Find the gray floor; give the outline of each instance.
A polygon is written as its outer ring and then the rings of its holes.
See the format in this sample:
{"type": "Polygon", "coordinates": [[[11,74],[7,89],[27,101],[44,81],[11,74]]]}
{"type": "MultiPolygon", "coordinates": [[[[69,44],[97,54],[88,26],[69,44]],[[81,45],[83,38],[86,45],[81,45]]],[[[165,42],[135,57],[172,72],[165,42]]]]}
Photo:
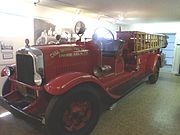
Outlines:
{"type": "MultiPolygon", "coordinates": [[[[160,75],[159,81],[154,85],[150,85],[145,82],[139,86],[134,90],[118,102],[118,105],[112,111],[108,111],[104,112],[99,121],[96,127],[90,135],[179,135],[180,133],[180,77],[163,71],[160,75]]],[[[0,118],[0,135],[42,135],[42,130],[39,129],[23,121],[16,118],[9,114],[8,116],[0,118]]],[[[7,111],[0,107],[0,113],[7,111]]]]}
{"type": "Polygon", "coordinates": [[[167,72],[171,73],[172,71],[172,66],[171,65],[168,65],[164,66],[162,69],[161,67],[161,72],[167,72]]]}

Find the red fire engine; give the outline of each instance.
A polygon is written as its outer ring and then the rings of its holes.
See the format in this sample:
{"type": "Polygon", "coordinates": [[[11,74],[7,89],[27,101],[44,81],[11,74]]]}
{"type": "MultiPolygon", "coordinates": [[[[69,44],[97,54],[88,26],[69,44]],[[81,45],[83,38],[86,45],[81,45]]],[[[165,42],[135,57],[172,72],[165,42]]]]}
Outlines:
{"type": "Polygon", "coordinates": [[[82,42],[81,37],[85,30],[85,26],[81,21],[76,24],[75,30],[76,34],[80,36],[80,39],[75,42],[61,42],[60,36],[57,36],[57,43],[54,42],[49,45],[39,45],[29,46],[29,41],[26,39],[26,47],[17,50],[16,55],[16,64],[5,67],[1,72],[1,76],[8,76],[8,78],[4,84],[2,91],[2,95],[0,98],[0,104],[5,108],[14,114],[18,114],[23,118],[29,118],[38,121],[46,126],[51,135],[86,135],[92,131],[96,124],[102,111],[103,110],[108,108],[116,101],[126,94],[140,82],[144,78],[148,77],[149,83],[153,84],[158,80],[159,72],[159,68],[163,66],[163,60],[160,49],[167,46],[166,35],[158,35],[135,31],[129,31],[117,32],[117,36],[116,39],[111,31],[105,28],[100,28],[96,29],[92,39],[86,39],[82,42]]]}

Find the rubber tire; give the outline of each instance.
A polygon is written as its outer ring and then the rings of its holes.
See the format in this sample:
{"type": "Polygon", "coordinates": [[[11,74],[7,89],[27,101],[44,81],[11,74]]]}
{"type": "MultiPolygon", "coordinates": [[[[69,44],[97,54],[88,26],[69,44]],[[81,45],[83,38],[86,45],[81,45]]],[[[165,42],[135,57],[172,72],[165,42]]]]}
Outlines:
{"type": "Polygon", "coordinates": [[[3,96],[9,93],[10,92],[11,82],[10,83],[9,79],[6,79],[5,83],[3,84],[2,91],[2,96],[3,96]]]}
{"type": "Polygon", "coordinates": [[[48,134],[53,135],[87,135],[93,130],[97,123],[99,119],[101,111],[101,104],[100,99],[98,95],[95,91],[93,87],[87,85],[83,85],[83,86],[76,87],[66,94],[62,96],[54,96],[51,100],[46,110],[45,115],[45,121],[47,132],[48,134]],[[69,132],[63,127],[62,120],[62,116],[65,110],[68,105],[68,101],[70,104],[72,100],[73,101],[74,98],[86,98],[91,103],[92,107],[92,116],[89,121],[87,125],[81,129],[75,132],[69,132]],[[57,118],[61,117],[60,118],[60,119],[57,118]]]}
{"type": "Polygon", "coordinates": [[[159,77],[159,73],[160,67],[159,60],[156,64],[156,66],[153,74],[149,76],[149,83],[151,84],[155,84],[157,81],[159,77]]]}

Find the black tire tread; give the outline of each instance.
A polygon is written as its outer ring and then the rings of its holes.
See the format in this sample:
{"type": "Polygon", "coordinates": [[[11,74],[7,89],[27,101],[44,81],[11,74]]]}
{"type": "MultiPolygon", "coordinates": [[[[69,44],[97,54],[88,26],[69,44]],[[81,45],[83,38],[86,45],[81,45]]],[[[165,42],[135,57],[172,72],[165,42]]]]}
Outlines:
{"type": "Polygon", "coordinates": [[[150,80],[148,80],[150,84],[155,84],[157,82],[159,75],[160,64],[159,61],[157,61],[156,66],[157,69],[156,69],[158,73],[158,74],[157,78],[154,72],[152,75],[150,75],[148,79],[150,80]]]}
{"type": "Polygon", "coordinates": [[[96,113],[97,111],[97,115],[96,117],[95,115],[95,120],[93,120],[93,122],[89,124],[87,129],[84,129],[80,132],[73,133],[73,135],[88,135],[92,130],[95,126],[99,118],[101,111],[101,104],[100,99],[98,94],[94,89],[93,91],[93,87],[88,85],[82,85],[74,88],[69,92],[64,95],[60,96],[54,96],[51,100],[46,110],[45,117],[46,120],[45,121],[47,130],[49,134],[54,135],[62,135],[60,134],[66,135],[72,135],[72,133],[65,133],[63,130],[61,134],[58,130],[56,133],[55,129],[55,125],[53,125],[58,123],[56,123],[57,119],[55,118],[56,112],[57,111],[59,111],[57,107],[60,106],[66,105],[66,101],[70,100],[71,97],[75,96],[75,94],[79,94],[84,93],[91,94],[93,100],[96,100],[97,103],[96,103],[95,107],[97,107],[96,113]],[[97,120],[96,118],[97,117],[97,120]]]}

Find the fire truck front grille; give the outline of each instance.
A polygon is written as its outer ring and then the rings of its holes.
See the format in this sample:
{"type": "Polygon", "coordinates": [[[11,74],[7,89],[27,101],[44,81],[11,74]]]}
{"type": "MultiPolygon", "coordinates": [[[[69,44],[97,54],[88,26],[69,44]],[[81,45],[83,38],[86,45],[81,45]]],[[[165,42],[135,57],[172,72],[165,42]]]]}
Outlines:
{"type": "Polygon", "coordinates": [[[33,58],[29,55],[25,55],[17,54],[16,56],[17,72],[17,80],[24,83],[31,85],[34,85],[34,71],[33,62],[33,58]]]}

